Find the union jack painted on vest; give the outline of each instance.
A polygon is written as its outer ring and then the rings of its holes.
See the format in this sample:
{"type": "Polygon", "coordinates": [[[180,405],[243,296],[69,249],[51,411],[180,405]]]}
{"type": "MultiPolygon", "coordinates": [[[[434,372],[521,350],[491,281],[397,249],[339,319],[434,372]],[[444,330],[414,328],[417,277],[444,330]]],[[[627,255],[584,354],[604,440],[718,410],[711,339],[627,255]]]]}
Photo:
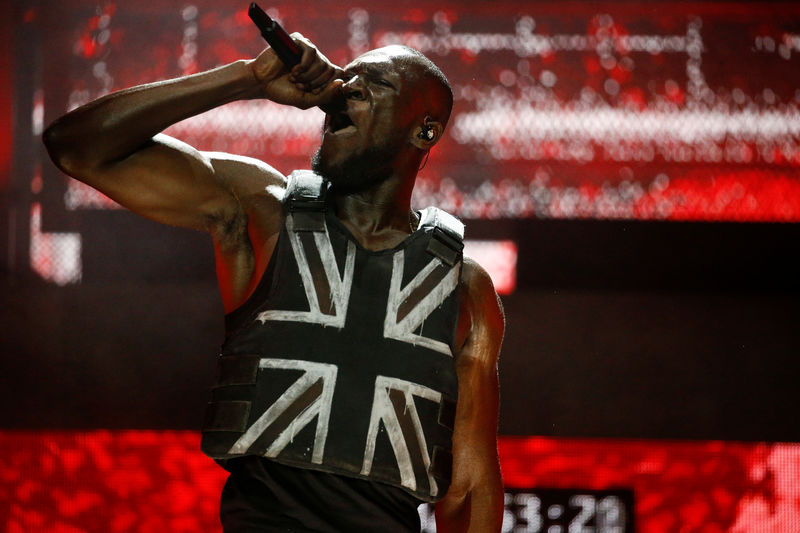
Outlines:
{"type": "Polygon", "coordinates": [[[297,171],[291,175],[284,202],[285,223],[269,267],[253,296],[226,319],[228,334],[220,359],[219,378],[208,407],[203,437],[203,451],[217,460],[250,454],[261,455],[281,463],[393,484],[428,502],[444,496],[450,482],[452,434],[458,388],[452,352],[458,314],[457,289],[462,259],[463,224],[435,207],[421,211],[419,228],[394,249],[376,251],[364,250],[326,204],[327,183],[311,172],[297,171]]]}

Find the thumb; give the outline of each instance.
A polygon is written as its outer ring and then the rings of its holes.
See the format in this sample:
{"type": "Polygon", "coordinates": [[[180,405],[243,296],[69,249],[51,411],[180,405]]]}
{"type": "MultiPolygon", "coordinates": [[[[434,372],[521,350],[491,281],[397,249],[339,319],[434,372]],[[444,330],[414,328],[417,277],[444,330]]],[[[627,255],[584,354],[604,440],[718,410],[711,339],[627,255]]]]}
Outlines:
{"type": "Polygon", "coordinates": [[[336,79],[330,82],[318,96],[319,102],[317,105],[321,107],[330,104],[340,97],[344,83],[344,80],[336,79]]]}

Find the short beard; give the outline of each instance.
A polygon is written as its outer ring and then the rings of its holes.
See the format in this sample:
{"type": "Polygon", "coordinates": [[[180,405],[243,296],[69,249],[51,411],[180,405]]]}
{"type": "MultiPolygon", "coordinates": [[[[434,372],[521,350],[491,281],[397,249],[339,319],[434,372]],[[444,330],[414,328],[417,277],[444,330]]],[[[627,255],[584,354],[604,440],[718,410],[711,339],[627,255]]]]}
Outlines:
{"type": "Polygon", "coordinates": [[[352,154],[343,161],[337,164],[332,164],[328,161],[323,159],[321,146],[313,156],[311,162],[312,170],[329,181],[333,189],[346,193],[354,193],[363,191],[389,178],[393,170],[390,162],[394,159],[394,152],[385,146],[373,146],[358,154],[352,154]]]}

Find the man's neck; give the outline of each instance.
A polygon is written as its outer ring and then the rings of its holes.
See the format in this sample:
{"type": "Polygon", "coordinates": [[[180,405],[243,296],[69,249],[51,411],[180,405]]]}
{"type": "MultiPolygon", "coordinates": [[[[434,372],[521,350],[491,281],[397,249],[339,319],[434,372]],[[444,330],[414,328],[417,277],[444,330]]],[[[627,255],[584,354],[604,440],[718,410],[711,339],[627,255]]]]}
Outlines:
{"type": "Polygon", "coordinates": [[[354,193],[340,194],[334,193],[333,201],[337,217],[346,225],[365,248],[372,249],[391,248],[416,229],[417,219],[412,213],[410,207],[411,193],[413,189],[413,180],[406,180],[406,187],[400,180],[389,179],[372,188],[354,193]]]}

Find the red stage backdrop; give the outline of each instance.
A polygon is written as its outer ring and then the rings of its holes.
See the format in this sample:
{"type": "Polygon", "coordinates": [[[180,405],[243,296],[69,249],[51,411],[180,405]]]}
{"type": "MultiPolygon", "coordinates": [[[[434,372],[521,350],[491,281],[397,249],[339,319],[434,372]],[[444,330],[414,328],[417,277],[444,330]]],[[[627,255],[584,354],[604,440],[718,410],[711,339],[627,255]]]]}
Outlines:
{"type": "MultiPolygon", "coordinates": [[[[800,528],[800,444],[700,442],[670,442],[501,437],[499,448],[506,494],[503,532],[557,533],[694,532],[795,532],[800,528]]],[[[85,432],[2,432],[0,438],[0,526],[9,533],[149,532],[162,531],[194,533],[220,530],[217,516],[219,496],[226,472],[199,452],[199,434],[193,432],[155,431],[99,431],[85,432]]],[[[430,506],[420,506],[424,533],[436,531],[430,506]]]]}

